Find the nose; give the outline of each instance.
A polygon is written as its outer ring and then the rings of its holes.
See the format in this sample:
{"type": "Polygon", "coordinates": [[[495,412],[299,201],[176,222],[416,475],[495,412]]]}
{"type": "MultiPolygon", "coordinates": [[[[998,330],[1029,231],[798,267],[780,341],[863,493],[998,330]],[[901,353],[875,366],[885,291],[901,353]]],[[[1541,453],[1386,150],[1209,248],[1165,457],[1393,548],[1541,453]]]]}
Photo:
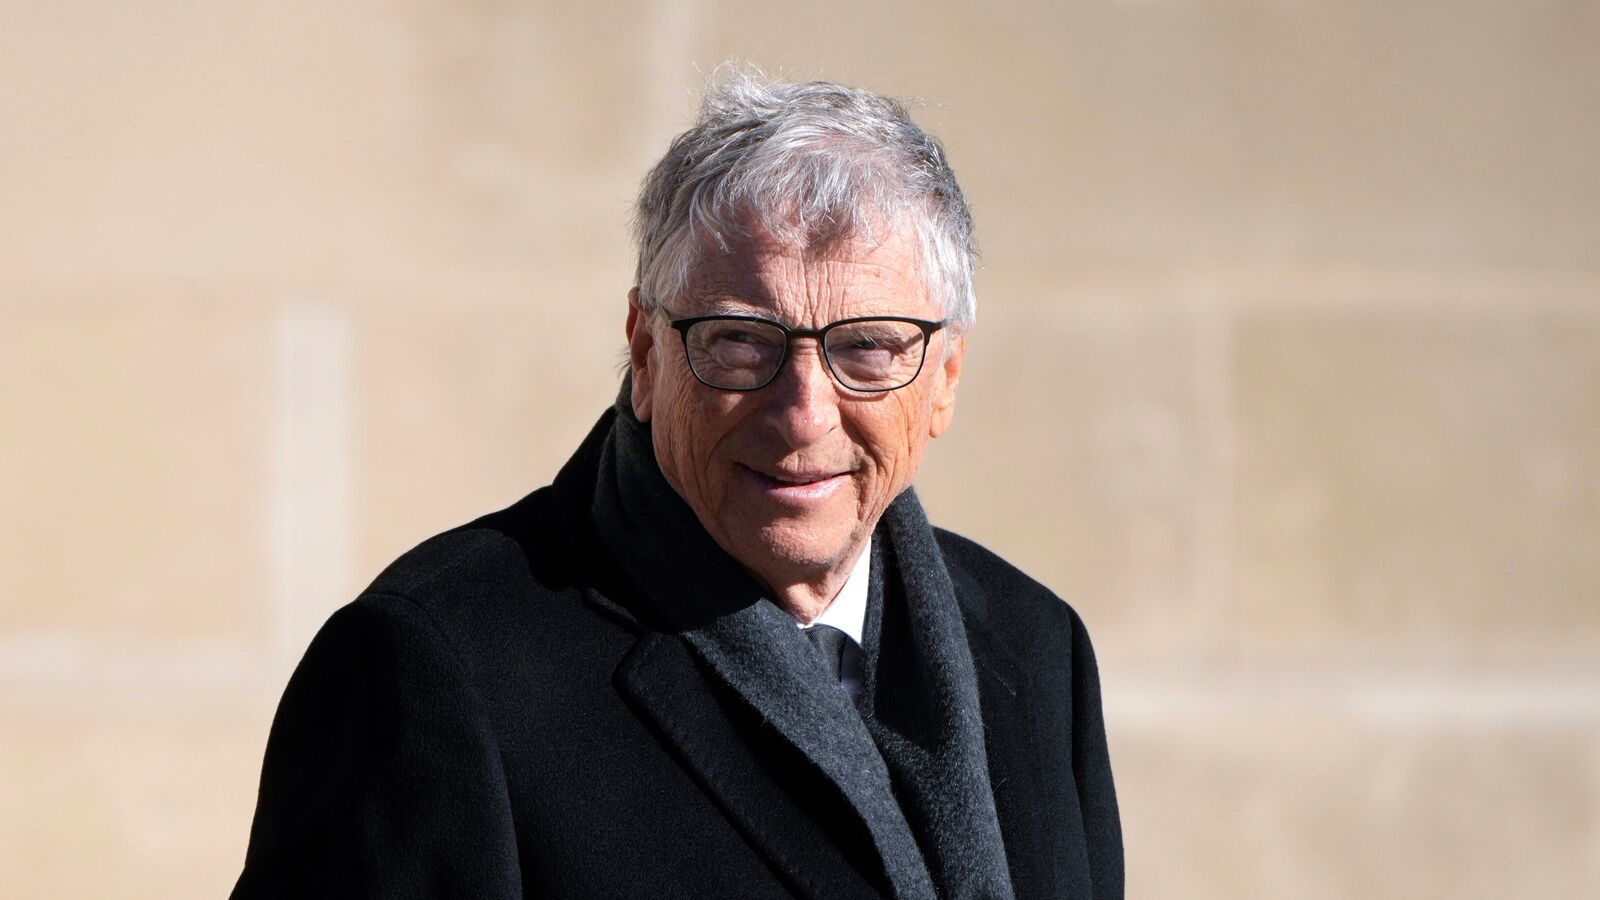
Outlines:
{"type": "Polygon", "coordinates": [[[839,425],[838,397],[832,377],[828,372],[818,344],[812,339],[798,339],[792,346],[777,377],[764,390],[766,406],[763,412],[764,419],[790,449],[799,450],[816,444],[839,425]]]}

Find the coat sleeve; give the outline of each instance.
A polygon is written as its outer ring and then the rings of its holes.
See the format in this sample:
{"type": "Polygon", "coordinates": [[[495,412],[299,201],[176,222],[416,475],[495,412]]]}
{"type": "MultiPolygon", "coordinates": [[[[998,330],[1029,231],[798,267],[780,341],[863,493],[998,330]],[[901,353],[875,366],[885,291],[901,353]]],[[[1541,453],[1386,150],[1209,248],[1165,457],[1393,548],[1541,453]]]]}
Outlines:
{"type": "Polygon", "coordinates": [[[459,659],[427,614],[406,598],[369,595],[340,610],[323,627],[290,680],[272,725],[244,869],[232,894],[234,900],[271,897],[518,898],[522,896],[515,835],[500,753],[459,659]]]}
{"type": "Polygon", "coordinates": [[[1069,608],[1072,631],[1073,738],[1073,763],[1080,810],[1083,818],[1094,898],[1120,898],[1124,897],[1124,863],[1121,827],[1108,750],[1101,700],[1101,691],[1095,655],[1086,630],[1080,618],[1069,608]]]}

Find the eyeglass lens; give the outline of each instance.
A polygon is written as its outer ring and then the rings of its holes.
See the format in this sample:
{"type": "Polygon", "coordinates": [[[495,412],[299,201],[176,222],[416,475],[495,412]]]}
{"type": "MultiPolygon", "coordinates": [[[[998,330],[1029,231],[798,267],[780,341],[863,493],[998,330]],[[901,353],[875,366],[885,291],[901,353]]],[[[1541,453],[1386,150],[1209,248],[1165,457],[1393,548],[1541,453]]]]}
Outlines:
{"type": "MultiPolygon", "coordinates": [[[[869,320],[833,326],[824,336],[823,352],[836,378],[848,388],[864,391],[892,390],[913,381],[922,366],[927,340],[920,325],[894,320],[869,320]]],[[[786,354],[787,334],[774,324],[745,320],[709,320],[696,323],[688,329],[685,340],[690,364],[697,377],[711,386],[732,390],[750,390],[764,385],[775,376],[786,354]]]]}

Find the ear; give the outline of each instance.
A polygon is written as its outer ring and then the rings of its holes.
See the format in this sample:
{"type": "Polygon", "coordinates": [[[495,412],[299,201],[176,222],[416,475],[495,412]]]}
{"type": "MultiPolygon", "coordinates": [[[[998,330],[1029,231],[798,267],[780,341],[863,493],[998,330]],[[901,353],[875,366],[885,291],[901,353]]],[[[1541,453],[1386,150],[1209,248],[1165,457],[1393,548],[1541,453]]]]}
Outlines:
{"type": "Polygon", "coordinates": [[[653,333],[650,327],[649,314],[640,309],[638,286],[628,292],[628,310],[625,328],[629,346],[629,356],[632,381],[631,399],[635,416],[641,422],[648,422],[651,414],[653,371],[650,367],[653,333]]]}
{"type": "Polygon", "coordinates": [[[932,411],[929,428],[930,437],[937,438],[947,430],[953,418],[956,395],[961,373],[965,342],[964,336],[947,337],[950,342],[944,360],[937,370],[932,399],[932,411]]]}

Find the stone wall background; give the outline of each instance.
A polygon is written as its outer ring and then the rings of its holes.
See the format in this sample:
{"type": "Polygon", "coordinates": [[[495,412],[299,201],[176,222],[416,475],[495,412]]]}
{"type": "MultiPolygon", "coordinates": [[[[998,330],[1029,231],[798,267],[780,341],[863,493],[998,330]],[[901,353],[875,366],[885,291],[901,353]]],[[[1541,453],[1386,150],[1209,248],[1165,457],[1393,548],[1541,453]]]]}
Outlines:
{"type": "Polygon", "coordinates": [[[976,210],[987,266],[956,429],[935,448],[920,483],[935,520],[979,538],[1073,600],[1099,646],[1133,897],[1600,897],[1600,4],[1575,0],[1299,3],[1288,0],[956,3],[530,2],[5,0],[0,43],[0,892],[7,898],[224,896],[242,860],[264,740],[281,686],[317,626],[395,555],[427,535],[510,501],[549,479],[612,393],[632,264],[624,224],[636,179],[690,117],[703,72],[727,57],[927,100],[919,117],[946,140],[976,210]]]}

